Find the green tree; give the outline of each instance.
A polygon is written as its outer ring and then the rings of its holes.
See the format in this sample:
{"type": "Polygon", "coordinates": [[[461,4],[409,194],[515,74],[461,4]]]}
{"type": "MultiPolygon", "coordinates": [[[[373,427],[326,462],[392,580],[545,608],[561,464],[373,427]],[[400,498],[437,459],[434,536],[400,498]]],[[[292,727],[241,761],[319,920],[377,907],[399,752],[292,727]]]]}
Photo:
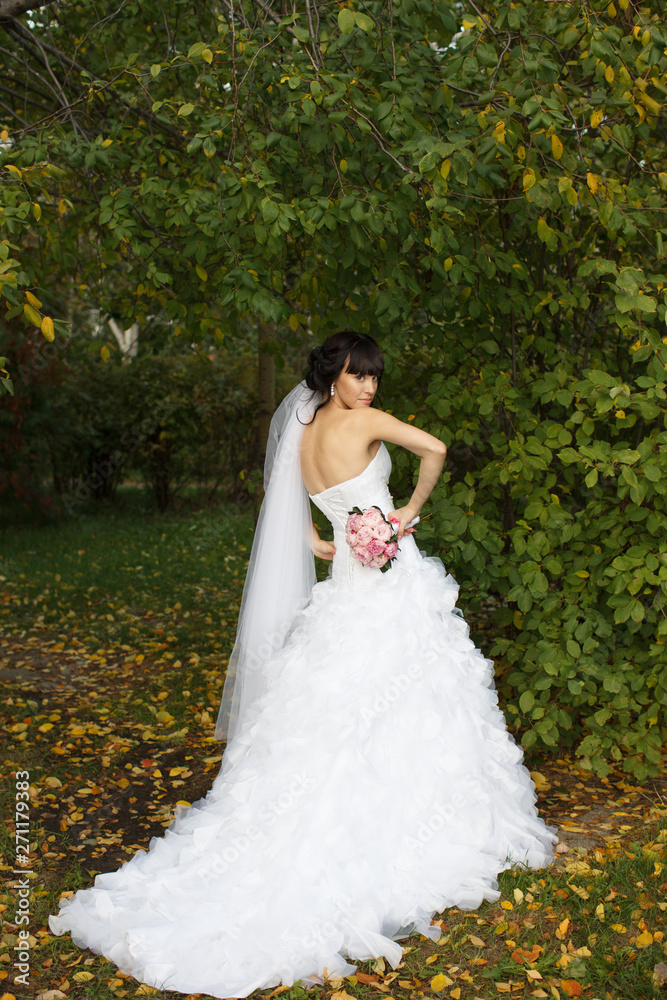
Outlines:
{"type": "MultiPolygon", "coordinates": [[[[662,19],[652,5],[637,3],[487,3],[411,0],[308,4],[298,13],[270,0],[245,0],[202,11],[177,0],[164,7],[131,2],[96,25],[85,4],[48,4],[26,20],[3,20],[16,56],[4,87],[3,219],[25,269],[2,288],[10,311],[42,324],[42,308],[21,300],[19,289],[35,287],[53,313],[49,266],[98,305],[132,323],[160,309],[176,337],[233,342],[244,322],[262,324],[263,354],[279,357],[282,344],[348,324],[379,333],[396,387],[394,410],[447,438],[453,459],[420,536],[444,551],[457,578],[500,600],[495,652],[505,664],[501,687],[527,746],[577,745],[585,765],[603,772],[611,755],[641,778],[655,770],[666,722],[667,549],[665,525],[665,299],[664,250],[666,194],[664,100],[667,70],[662,19]],[[415,412],[411,386],[427,398],[415,412]]],[[[396,472],[408,485],[408,459],[396,456],[396,472]]]]}

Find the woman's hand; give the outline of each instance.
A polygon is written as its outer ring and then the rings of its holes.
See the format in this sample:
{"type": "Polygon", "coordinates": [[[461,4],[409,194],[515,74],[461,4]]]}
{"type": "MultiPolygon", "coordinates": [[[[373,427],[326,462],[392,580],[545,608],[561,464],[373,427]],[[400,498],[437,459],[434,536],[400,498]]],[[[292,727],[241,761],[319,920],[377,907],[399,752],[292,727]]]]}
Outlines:
{"type": "Polygon", "coordinates": [[[314,539],[312,545],[313,552],[316,557],[331,561],[335,554],[336,550],[333,542],[322,539],[318,537],[319,538],[314,539]]]}
{"type": "MultiPolygon", "coordinates": [[[[399,520],[399,525],[397,529],[394,523],[395,530],[397,530],[398,540],[402,539],[406,531],[406,525],[416,516],[416,512],[408,506],[392,511],[386,516],[389,521],[393,518],[399,520]]],[[[407,533],[411,533],[416,529],[410,528],[407,533]]]]}

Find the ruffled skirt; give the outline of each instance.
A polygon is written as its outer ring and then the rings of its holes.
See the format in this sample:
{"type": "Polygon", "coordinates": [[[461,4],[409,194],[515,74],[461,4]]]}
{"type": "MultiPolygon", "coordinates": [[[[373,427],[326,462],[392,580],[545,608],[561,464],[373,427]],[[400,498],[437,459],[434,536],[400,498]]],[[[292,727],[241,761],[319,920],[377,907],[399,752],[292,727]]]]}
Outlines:
{"type": "Polygon", "coordinates": [[[61,901],[59,913],[49,917],[50,930],[111,959],[122,971],[153,987],[229,998],[300,980],[306,985],[354,972],[353,962],[383,955],[395,969],[403,952],[397,941],[413,930],[437,939],[431,915],[454,905],[467,910],[498,898],[496,874],[514,863],[540,869],[552,861],[557,834],[538,817],[534,785],[498,706],[491,663],[471,643],[467,624],[455,608],[458,586],[437,557],[423,557],[410,537],[397,564],[362,587],[350,588],[330,579],[317,584],[275,659],[270,689],[251,709],[239,733],[226,748],[219,773],[206,797],[178,811],[168,830],[115,871],[98,875],[93,886],[61,901]]]}

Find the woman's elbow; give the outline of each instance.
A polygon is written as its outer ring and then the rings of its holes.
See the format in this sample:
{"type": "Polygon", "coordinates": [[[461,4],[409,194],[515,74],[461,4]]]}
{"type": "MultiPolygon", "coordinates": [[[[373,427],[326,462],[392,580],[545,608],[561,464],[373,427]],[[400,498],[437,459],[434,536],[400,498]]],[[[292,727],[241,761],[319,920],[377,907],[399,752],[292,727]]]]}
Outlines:
{"type": "Polygon", "coordinates": [[[446,457],[447,453],[447,447],[443,442],[438,439],[434,439],[434,443],[432,448],[433,452],[443,458],[443,462],[446,457]]]}

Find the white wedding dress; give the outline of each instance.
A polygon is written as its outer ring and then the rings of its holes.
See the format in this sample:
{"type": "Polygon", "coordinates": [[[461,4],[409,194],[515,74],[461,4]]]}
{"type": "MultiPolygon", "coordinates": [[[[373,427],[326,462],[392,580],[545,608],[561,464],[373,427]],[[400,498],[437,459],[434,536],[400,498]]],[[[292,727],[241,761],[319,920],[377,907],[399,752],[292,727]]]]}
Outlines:
{"type": "Polygon", "coordinates": [[[167,831],[114,872],[97,875],[94,885],[60,901],[59,913],[49,917],[50,930],[111,959],[121,970],[154,987],[226,998],[301,980],[305,986],[354,972],[352,961],[383,955],[395,969],[403,952],[396,940],[415,930],[434,939],[440,935],[431,915],[454,905],[469,910],[498,897],[496,874],[514,863],[540,869],[553,861],[556,832],[538,817],[534,786],[498,705],[491,662],[474,647],[465,621],[455,607],[458,586],[438,558],[421,555],[413,535],[403,537],[395,563],[385,572],[357,563],[345,541],[344,524],[351,507],[379,506],[386,515],[395,507],[387,485],[392,462],[383,443],[363,473],[310,498],[333,524],[336,552],[328,579],[316,584],[273,660],[269,688],[252,706],[224,754],[219,773],[206,797],[178,812],[167,831]]]}

